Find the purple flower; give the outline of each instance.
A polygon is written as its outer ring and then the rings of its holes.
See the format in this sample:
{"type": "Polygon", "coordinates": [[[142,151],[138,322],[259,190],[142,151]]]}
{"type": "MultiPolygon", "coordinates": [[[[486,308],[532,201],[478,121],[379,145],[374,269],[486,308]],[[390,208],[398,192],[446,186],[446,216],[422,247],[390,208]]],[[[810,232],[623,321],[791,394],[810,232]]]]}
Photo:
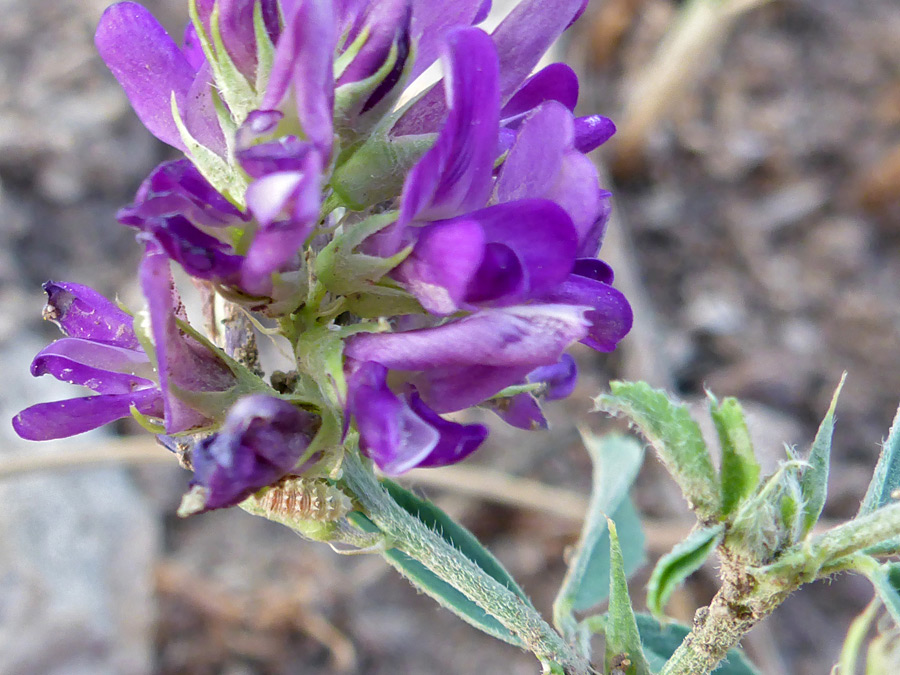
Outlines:
{"type": "Polygon", "coordinates": [[[142,291],[147,300],[156,355],[159,382],[163,395],[165,418],[165,431],[170,434],[207,426],[212,421],[208,412],[202,412],[185,402],[185,398],[205,392],[227,392],[235,387],[236,379],[230,368],[211,350],[188,335],[178,325],[178,319],[186,321],[186,316],[173,282],[168,259],[152,242],[148,242],[139,272],[142,291]]]}
{"type": "Polygon", "coordinates": [[[277,481],[292,471],[309,445],[317,424],[317,418],[287,402],[270,396],[258,394],[241,398],[231,409],[219,431],[195,445],[191,457],[194,471],[193,488],[201,488],[205,499],[204,511],[236,505],[258,490],[277,481]]]}
{"type": "Polygon", "coordinates": [[[75,435],[131,415],[132,406],[146,416],[163,417],[163,397],[154,380],[153,365],[141,348],[134,331],[132,318],[113,303],[92,289],[78,284],[47,282],[43,286],[48,295],[45,317],[56,322],[67,337],[56,341],[41,351],[32,362],[31,371],[34,376],[50,374],[58,379],[91,388],[98,395],[34,405],[20,412],[13,420],[14,429],[22,437],[29,440],[47,440],[75,435]]]}
{"type": "Polygon", "coordinates": [[[446,465],[460,461],[476,450],[487,436],[487,429],[480,424],[464,425],[446,420],[424,403],[414,389],[409,389],[401,397],[391,391],[387,383],[387,367],[372,361],[352,365],[354,370],[349,379],[349,387],[347,411],[355,420],[360,436],[360,447],[387,475],[398,475],[416,467],[433,467],[446,465]]]}

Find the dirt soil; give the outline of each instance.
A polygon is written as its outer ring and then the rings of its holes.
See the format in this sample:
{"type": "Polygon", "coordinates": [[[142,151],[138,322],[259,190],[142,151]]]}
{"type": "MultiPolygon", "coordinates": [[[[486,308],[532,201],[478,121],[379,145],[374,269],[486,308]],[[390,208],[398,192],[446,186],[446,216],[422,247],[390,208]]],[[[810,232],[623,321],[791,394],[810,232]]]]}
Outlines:
{"type": "MultiPolygon", "coordinates": [[[[613,144],[596,155],[611,171],[619,234],[608,252],[615,265],[630,265],[643,338],[610,357],[577,352],[584,377],[575,396],[552,410],[553,431],[526,435],[499,426],[473,463],[587,493],[589,466],[574,427],[610,428],[609,423],[586,411],[610,378],[646,376],[691,402],[702,398],[704,388],[746,400],[760,451],[772,467],[787,444],[809,443],[843,370],[850,372],[839,406],[827,519],[847,518],[856,510],[900,397],[900,42],[900,10],[895,0],[777,0],[742,17],[673,98],[668,119],[653,127],[641,156],[620,156],[613,144]]],[[[181,520],[173,514],[189,477],[176,468],[135,468],[134,475],[165,527],[164,547],[156,566],[155,673],[204,675],[537,673],[533,657],[487,638],[416,593],[377,558],[338,556],[277,526],[234,510],[181,520]]],[[[139,181],[167,152],[143,131],[92,50],[89,36],[105,2],[0,0],[5,26],[0,29],[0,193],[3,205],[0,259],[0,345],[22,331],[56,337],[40,320],[40,282],[51,277],[79,281],[133,299],[136,247],[129,232],[114,223],[114,210],[129,200],[139,181]]],[[[619,118],[626,86],[647,64],[680,5],[669,0],[609,0],[593,3],[566,49],[584,73],[581,107],[619,118]]],[[[744,644],[766,675],[819,675],[830,671],[849,623],[871,598],[870,585],[853,577],[801,590],[744,644]]],[[[482,537],[547,614],[580,524],[550,514],[489,504],[436,488],[425,491],[482,537]]],[[[691,523],[675,489],[652,459],[641,471],[635,501],[651,522],[651,559],[667,551],[664,532],[686,532],[691,523]]],[[[715,569],[710,564],[672,602],[674,613],[685,622],[715,591],[715,569]]],[[[182,20],[169,2],[145,2],[174,29],[182,20]]],[[[638,598],[647,573],[640,573],[633,589],[638,598]]]]}

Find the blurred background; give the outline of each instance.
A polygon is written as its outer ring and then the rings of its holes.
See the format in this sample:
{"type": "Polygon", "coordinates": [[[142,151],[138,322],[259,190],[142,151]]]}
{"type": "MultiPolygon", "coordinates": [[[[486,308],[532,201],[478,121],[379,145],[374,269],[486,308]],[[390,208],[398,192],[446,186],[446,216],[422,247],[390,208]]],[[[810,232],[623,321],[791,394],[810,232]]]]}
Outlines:
{"type": "MultiPolygon", "coordinates": [[[[703,407],[703,387],[744,400],[762,461],[772,469],[788,444],[808,445],[843,369],[850,373],[840,402],[826,520],[842,519],[855,513],[900,396],[900,12],[896,0],[595,0],[555,55],[572,63],[582,75],[581,110],[612,116],[621,133],[595,154],[616,197],[615,218],[602,253],[637,311],[634,330],[613,356],[578,351],[583,380],[575,396],[550,408],[552,431],[526,434],[496,424],[488,444],[462,471],[433,471],[416,487],[463,521],[498,555],[546,614],[564,572],[564,553],[577,537],[591,474],[575,425],[604,431],[615,425],[589,412],[590,399],[616,377],[645,379],[703,407]]],[[[40,319],[45,279],[77,281],[139,306],[134,277],[138,246],[113,216],[152,167],[171,153],[146,133],[92,47],[93,29],[108,0],[0,0],[0,372],[0,675],[144,674],[535,673],[533,657],[482,635],[416,593],[378,558],[336,556],[325,546],[308,543],[283,528],[234,510],[180,520],[174,514],[189,477],[159,448],[158,461],[146,462],[147,439],[130,440],[131,424],[60,442],[32,445],[15,437],[7,421],[24,405],[73,395],[68,386],[28,375],[29,359],[58,332],[40,319]]],[[[868,582],[852,576],[799,591],[744,642],[750,655],[766,675],[829,673],[850,621],[872,597],[868,582]]],[[[650,561],[667,551],[693,524],[676,489],[649,457],[633,494],[645,520],[650,561]]],[[[715,568],[708,564],[676,596],[669,609],[685,623],[715,592],[715,568]]],[[[178,36],[186,19],[186,3],[176,0],[143,1],[178,36]]],[[[632,594],[639,602],[650,565],[634,579],[632,594]]]]}

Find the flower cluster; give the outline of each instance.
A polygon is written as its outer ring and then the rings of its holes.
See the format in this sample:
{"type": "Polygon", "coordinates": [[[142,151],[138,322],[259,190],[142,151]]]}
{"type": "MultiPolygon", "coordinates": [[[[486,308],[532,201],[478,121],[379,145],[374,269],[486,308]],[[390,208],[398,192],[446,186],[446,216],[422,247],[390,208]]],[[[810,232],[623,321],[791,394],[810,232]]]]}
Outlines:
{"type": "Polygon", "coordinates": [[[334,468],[349,437],[387,474],[458,462],[483,443],[486,427],[450,421],[441,415],[480,405],[494,410],[509,423],[529,430],[546,426],[539,401],[568,396],[577,378],[574,362],[564,351],[576,341],[609,352],[632,326],[629,304],[612,285],[612,270],[596,258],[609,213],[609,193],[601,189],[589,152],[613,135],[613,123],[598,115],[575,117],[579,81],[567,65],[555,63],[533,72],[544,52],[584,9],[585,0],[523,0],[490,35],[476,26],[490,12],[490,0],[190,0],[191,21],[179,46],[143,6],[129,2],[116,3],[104,13],[96,34],[97,48],[151,134],[185,154],[156,168],[117,218],[134,229],[145,251],[139,275],[149,311],[135,319],[90,289],[73,284],[48,284],[48,313],[68,336],[40,352],[31,369],[92,388],[99,396],[32,406],[13,421],[20,435],[34,440],[69,436],[131,414],[167,438],[193,434],[195,479],[206,509],[232,505],[287,474],[334,468]],[[170,260],[226,301],[277,325],[294,349],[292,371],[272,385],[189,326],[171,281],[170,260]],[[442,81],[413,96],[405,88],[440,58],[442,81]]]}

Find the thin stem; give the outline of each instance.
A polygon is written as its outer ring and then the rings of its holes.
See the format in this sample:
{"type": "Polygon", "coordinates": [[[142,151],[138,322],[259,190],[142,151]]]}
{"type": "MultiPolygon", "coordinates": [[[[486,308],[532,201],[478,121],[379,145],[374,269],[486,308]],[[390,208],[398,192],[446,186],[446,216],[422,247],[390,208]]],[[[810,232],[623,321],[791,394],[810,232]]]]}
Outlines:
{"type": "Polygon", "coordinates": [[[545,622],[531,605],[486,573],[443,539],[396,504],[378,482],[374,475],[364,464],[356,452],[348,450],[343,463],[344,481],[364,509],[367,515],[384,533],[394,546],[422,564],[441,579],[460,591],[501,623],[544,663],[556,664],[568,675],[587,675],[590,671],[590,665],[574,652],[554,630],[545,622]]]}

